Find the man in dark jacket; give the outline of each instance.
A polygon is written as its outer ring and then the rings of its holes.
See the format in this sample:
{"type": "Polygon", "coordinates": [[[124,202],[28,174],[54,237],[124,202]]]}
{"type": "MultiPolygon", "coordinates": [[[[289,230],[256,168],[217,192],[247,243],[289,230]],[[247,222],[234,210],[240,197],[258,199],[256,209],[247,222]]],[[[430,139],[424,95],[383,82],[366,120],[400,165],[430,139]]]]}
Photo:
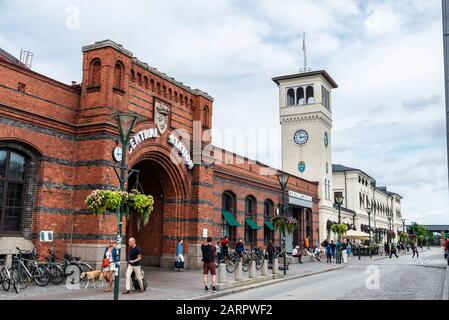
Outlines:
{"type": "Polygon", "coordinates": [[[212,292],[216,292],[216,269],[215,265],[216,247],[212,243],[212,238],[208,236],[207,240],[207,244],[203,244],[201,247],[202,252],[203,270],[204,281],[205,291],[208,292],[208,273],[210,272],[212,279],[212,292]]]}

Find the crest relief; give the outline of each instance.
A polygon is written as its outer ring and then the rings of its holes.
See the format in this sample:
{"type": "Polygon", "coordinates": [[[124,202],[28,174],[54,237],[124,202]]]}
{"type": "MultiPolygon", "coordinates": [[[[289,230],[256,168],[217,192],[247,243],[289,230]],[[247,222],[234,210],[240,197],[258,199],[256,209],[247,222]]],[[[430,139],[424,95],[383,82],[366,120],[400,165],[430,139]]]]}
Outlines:
{"type": "Polygon", "coordinates": [[[157,101],[155,101],[155,123],[161,135],[167,130],[169,124],[169,120],[170,108],[169,106],[161,102],[157,101]]]}

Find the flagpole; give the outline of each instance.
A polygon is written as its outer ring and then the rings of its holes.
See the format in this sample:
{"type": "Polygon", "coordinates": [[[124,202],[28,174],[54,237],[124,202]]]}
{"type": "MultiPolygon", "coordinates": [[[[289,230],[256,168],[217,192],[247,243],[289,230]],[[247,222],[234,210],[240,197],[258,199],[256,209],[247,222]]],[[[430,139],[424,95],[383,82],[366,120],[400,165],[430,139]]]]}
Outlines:
{"type": "Polygon", "coordinates": [[[306,38],[306,34],[304,31],[303,36],[303,44],[304,60],[304,69],[308,68],[307,67],[307,56],[306,45],[306,41],[305,36],[306,38]]]}

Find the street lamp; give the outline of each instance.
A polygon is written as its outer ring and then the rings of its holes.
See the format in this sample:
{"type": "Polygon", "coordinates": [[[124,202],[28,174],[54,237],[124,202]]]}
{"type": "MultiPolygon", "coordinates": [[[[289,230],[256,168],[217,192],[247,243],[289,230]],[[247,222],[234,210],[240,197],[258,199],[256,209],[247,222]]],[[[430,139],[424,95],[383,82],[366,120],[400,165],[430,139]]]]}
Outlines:
{"type": "Polygon", "coordinates": [[[369,233],[369,252],[370,258],[372,258],[371,247],[371,233],[370,218],[372,210],[370,203],[368,203],[366,209],[368,215],[369,225],[369,229],[368,227],[369,233]]]}
{"type": "MultiPolygon", "coordinates": [[[[117,113],[112,115],[113,116],[117,124],[119,131],[122,148],[122,155],[120,167],[120,175],[119,179],[120,185],[120,190],[124,191],[125,187],[126,177],[126,173],[127,169],[126,164],[127,147],[132,130],[137,120],[138,115],[131,113],[117,113]]],[[[119,259],[117,263],[115,275],[114,290],[114,300],[118,300],[119,293],[120,275],[120,264],[122,237],[122,226],[123,206],[121,206],[118,213],[117,242],[117,252],[119,259]]]]}
{"type": "Polygon", "coordinates": [[[388,218],[389,223],[388,226],[389,230],[387,240],[389,245],[391,242],[391,237],[392,233],[391,235],[392,230],[390,229],[392,229],[391,222],[392,218],[390,215],[388,218]]]}
{"type": "MultiPolygon", "coordinates": [[[[281,216],[285,218],[285,190],[287,186],[289,178],[288,174],[284,172],[281,172],[276,175],[278,179],[282,192],[282,198],[281,203],[282,201],[281,208],[281,216]]],[[[286,248],[285,229],[283,229],[282,232],[282,242],[281,247],[282,245],[284,255],[283,258],[283,274],[286,275],[286,248]]]]}
{"type": "Polygon", "coordinates": [[[338,224],[342,223],[341,222],[341,216],[340,212],[341,206],[343,202],[344,197],[339,192],[335,197],[335,201],[338,206],[338,224]]]}
{"type": "Polygon", "coordinates": [[[404,217],[402,220],[403,228],[403,232],[405,232],[405,223],[406,219],[404,217]]]}

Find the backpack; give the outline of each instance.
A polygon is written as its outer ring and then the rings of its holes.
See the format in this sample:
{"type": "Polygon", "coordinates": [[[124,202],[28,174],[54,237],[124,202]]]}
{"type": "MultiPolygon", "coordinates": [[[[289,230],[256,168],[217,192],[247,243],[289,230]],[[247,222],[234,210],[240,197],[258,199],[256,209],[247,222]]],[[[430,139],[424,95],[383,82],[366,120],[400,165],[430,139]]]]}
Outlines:
{"type": "Polygon", "coordinates": [[[204,245],[204,243],[201,247],[202,253],[202,261],[206,263],[209,263],[213,261],[210,247],[212,247],[208,244],[209,245],[204,245]]]}

